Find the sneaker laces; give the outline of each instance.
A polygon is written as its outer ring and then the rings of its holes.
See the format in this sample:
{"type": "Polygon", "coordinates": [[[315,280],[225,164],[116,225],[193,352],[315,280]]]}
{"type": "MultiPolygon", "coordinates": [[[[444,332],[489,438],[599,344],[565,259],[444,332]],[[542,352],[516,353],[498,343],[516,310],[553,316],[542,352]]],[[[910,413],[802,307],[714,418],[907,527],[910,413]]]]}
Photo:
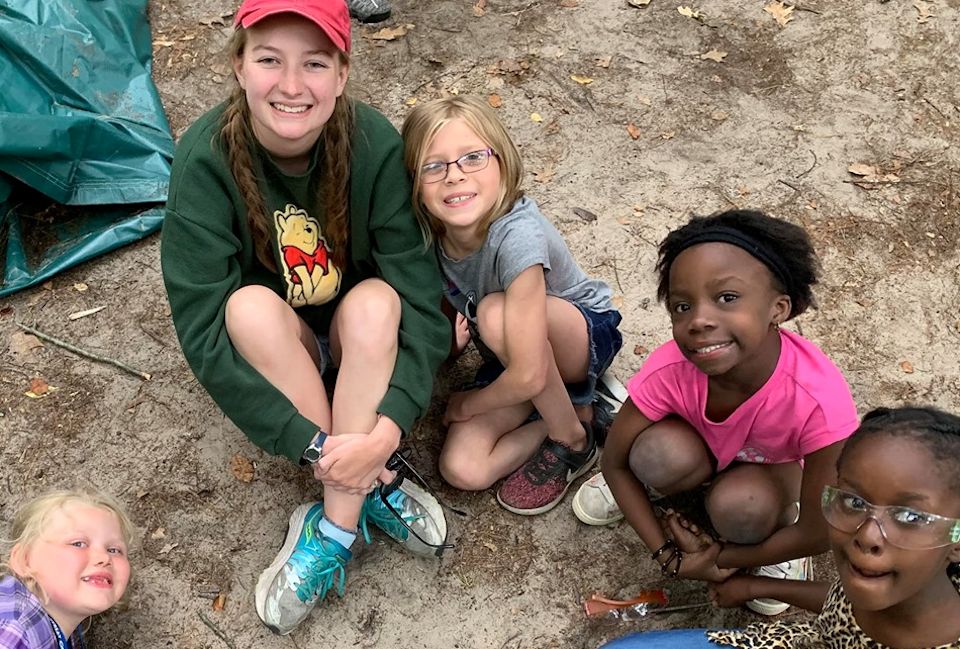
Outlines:
{"type": "Polygon", "coordinates": [[[336,580],[337,595],[344,596],[346,573],[344,563],[339,554],[329,555],[320,540],[311,539],[303,548],[297,548],[290,557],[289,562],[300,581],[296,589],[296,595],[300,601],[307,602],[316,597],[322,597],[334,584],[336,580]]]}
{"type": "MultiPolygon", "coordinates": [[[[371,522],[392,537],[396,539],[405,540],[409,534],[409,530],[388,507],[382,503],[380,491],[383,487],[377,487],[364,501],[360,514],[358,526],[366,543],[370,544],[371,540],[369,528],[371,522]]],[[[403,512],[406,496],[400,490],[395,490],[385,497],[390,504],[397,512],[403,512]]],[[[423,516],[411,515],[401,517],[408,524],[412,524],[423,516]]]]}
{"type": "Polygon", "coordinates": [[[556,454],[546,447],[541,447],[541,451],[535,461],[527,464],[524,468],[524,473],[532,484],[540,485],[545,484],[556,477],[565,476],[567,469],[567,464],[556,454]]]}

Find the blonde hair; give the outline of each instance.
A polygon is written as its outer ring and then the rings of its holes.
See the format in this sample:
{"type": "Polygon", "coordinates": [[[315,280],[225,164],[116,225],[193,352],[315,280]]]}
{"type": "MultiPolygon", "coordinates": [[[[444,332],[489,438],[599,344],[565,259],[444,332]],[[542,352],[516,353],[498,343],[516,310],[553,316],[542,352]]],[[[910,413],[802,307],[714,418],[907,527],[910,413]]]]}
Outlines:
{"type": "Polygon", "coordinates": [[[46,594],[31,574],[19,574],[9,565],[14,548],[30,549],[41,538],[48,527],[52,517],[72,505],[85,505],[109,511],[117,517],[123,541],[129,550],[133,543],[135,535],[135,527],[117,500],[105,493],[83,489],[53,491],[37,497],[30,501],[19,510],[13,518],[10,538],[3,541],[3,561],[0,566],[22,582],[37,596],[46,602],[46,594]]]}
{"type": "Polygon", "coordinates": [[[503,125],[491,107],[482,98],[470,96],[451,96],[433,100],[416,106],[405,119],[402,129],[402,134],[405,145],[405,164],[413,180],[412,203],[416,216],[428,245],[445,233],[444,225],[427,211],[421,199],[422,192],[421,171],[427,151],[437,133],[447,124],[456,119],[462,120],[495,152],[500,164],[500,190],[498,198],[489,213],[480,220],[480,230],[485,234],[491,223],[506,214],[523,195],[521,187],[523,167],[519,152],[503,125]]]}
{"type": "MultiPolygon", "coordinates": [[[[349,235],[349,193],[351,162],[351,139],[355,120],[354,105],[345,88],[342,94],[336,99],[334,109],[320,136],[323,142],[323,158],[319,163],[323,179],[318,187],[317,204],[323,206],[325,218],[324,236],[332,249],[331,256],[334,264],[342,268],[346,267],[349,235]]],[[[274,253],[273,218],[267,211],[264,198],[258,183],[251,151],[256,140],[252,130],[250,111],[245,92],[235,80],[221,121],[220,140],[226,151],[231,172],[247,210],[247,220],[257,259],[272,272],[277,270],[274,253]]],[[[231,64],[242,58],[247,41],[247,30],[238,26],[227,45],[231,64]]],[[[349,59],[346,53],[338,51],[340,66],[349,65],[349,59]]]]}

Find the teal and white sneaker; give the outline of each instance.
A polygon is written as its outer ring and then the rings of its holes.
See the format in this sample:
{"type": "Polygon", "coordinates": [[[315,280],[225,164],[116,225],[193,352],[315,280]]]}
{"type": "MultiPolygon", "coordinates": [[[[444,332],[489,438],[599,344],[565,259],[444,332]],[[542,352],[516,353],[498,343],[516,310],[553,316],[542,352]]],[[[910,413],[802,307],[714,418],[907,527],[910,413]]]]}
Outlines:
{"type": "Polygon", "coordinates": [[[396,488],[384,496],[380,492],[386,487],[380,486],[367,496],[362,507],[358,525],[360,532],[367,543],[371,542],[369,524],[372,523],[392,538],[403,545],[412,553],[423,556],[440,556],[443,550],[453,546],[446,545],[447,529],[446,521],[440,504],[434,496],[411,481],[404,478],[396,488]]]}
{"type": "Polygon", "coordinates": [[[286,636],[304,620],[317,603],[335,586],[338,594],[342,597],[345,587],[345,566],[352,556],[351,552],[336,541],[320,534],[317,527],[323,515],[323,504],[318,501],[301,505],[292,513],[285,541],[275,560],[259,577],[255,591],[256,610],[262,622],[275,633],[286,636]]]}

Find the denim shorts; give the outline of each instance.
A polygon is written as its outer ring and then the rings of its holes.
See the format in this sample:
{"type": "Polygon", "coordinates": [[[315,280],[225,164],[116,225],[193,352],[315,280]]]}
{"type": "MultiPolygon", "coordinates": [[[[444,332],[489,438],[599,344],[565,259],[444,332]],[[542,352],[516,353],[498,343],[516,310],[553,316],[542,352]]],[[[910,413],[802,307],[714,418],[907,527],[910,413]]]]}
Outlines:
{"type": "Polygon", "coordinates": [[[329,341],[329,336],[314,333],[314,336],[320,356],[320,363],[318,368],[321,378],[329,370],[335,367],[329,341]]]}
{"type": "MultiPolygon", "coordinates": [[[[622,345],[622,337],[617,327],[623,318],[616,309],[603,312],[597,312],[586,309],[574,303],[585,318],[590,346],[590,358],[586,379],[580,382],[565,384],[573,405],[590,405],[594,399],[597,380],[609,367],[622,345]]],[[[484,361],[468,388],[483,387],[490,384],[504,371],[504,367],[490,350],[483,345],[475,329],[471,327],[474,339],[484,361]]]]}

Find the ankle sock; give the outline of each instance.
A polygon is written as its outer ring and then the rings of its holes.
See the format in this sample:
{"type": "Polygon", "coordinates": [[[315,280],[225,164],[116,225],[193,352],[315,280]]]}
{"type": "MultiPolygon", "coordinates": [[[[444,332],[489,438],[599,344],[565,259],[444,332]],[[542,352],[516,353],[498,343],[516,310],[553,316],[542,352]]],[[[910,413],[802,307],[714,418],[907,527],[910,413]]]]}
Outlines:
{"type": "Polygon", "coordinates": [[[350,531],[337,525],[329,520],[326,516],[323,516],[318,526],[318,531],[323,535],[336,541],[341,544],[344,548],[349,549],[357,537],[356,531],[350,531]]]}

